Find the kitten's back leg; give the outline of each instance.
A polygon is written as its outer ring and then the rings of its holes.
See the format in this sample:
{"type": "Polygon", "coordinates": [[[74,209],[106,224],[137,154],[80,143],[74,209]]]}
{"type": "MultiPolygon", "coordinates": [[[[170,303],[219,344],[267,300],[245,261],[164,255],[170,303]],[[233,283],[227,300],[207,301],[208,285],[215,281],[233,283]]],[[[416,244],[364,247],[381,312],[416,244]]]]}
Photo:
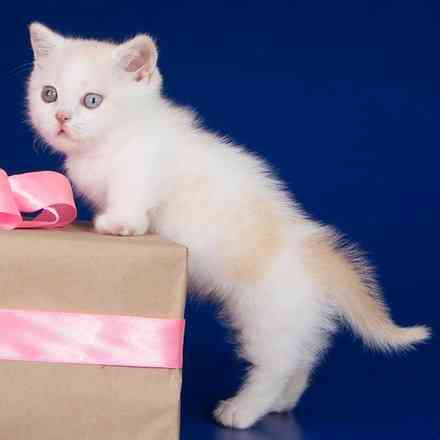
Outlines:
{"type": "MultiPolygon", "coordinates": [[[[265,282],[250,288],[242,287],[231,296],[227,304],[233,326],[238,330],[242,356],[252,364],[243,385],[235,396],[219,404],[214,414],[217,420],[223,425],[243,429],[252,425],[259,419],[274,409],[286,395],[290,378],[305,364],[312,365],[317,355],[326,345],[329,326],[325,307],[315,297],[312,288],[301,269],[295,270],[290,263],[289,271],[281,271],[282,267],[265,282]]],[[[299,396],[305,385],[300,385],[297,392],[299,396]]],[[[297,397],[291,393],[292,402],[297,397]]]]}
{"type": "Polygon", "coordinates": [[[271,408],[275,403],[278,395],[285,386],[285,375],[279,372],[275,374],[270,369],[263,366],[255,366],[251,368],[246,379],[239,392],[233,397],[227,400],[220,402],[214,413],[214,415],[218,422],[225,426],[234,428],[245,429],[253,425],[259,419],[269,412],[271,408]]]}
{"type": "Polygon", "coordinates": [[[281,413],[291,411],[295,407],[308,386],[310,382],[311,367],[302,367],[295,370],[284,389],[271,408],[271,412],[281,413]]]}

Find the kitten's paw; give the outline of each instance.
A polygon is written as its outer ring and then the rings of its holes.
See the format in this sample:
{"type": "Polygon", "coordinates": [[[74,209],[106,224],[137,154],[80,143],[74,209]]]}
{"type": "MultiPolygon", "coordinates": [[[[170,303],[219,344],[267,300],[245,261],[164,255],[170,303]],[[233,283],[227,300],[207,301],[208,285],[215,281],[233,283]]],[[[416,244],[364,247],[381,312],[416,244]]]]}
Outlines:
{"type": "Polygon", "coordinates": [[[227,400],[220,402],[214,412],[215,419],[221,424],[227,427],[242,429],[246,429],[252,426],[260,418],[260,414],[256,414],[251,406],[241,403],[238,398],[232,398],[227,400]]]}
{"type": "Polygon", "coordinates": [[[148,225],[149,227],[147,216],[142,220],[137,220],[136,222],[131,219],[116,216],[109,214],[101,214],[96,217],[94,223],[96,231],[103,234],[126,236],[143,235],[148,232],[148,225]]]}

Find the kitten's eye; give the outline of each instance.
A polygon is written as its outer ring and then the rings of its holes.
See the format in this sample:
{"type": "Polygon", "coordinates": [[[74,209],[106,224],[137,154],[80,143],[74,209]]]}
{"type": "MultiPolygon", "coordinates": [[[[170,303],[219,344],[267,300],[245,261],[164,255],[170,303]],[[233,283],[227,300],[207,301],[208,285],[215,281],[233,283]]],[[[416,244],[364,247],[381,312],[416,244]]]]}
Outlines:
{"type": "Polygon", "coordinates": [[[90,109],[94,109],[98,107],[102,102],[103,100],[103,96],[95,93],[89,93],[84,96],[83,101],[83,105],[88,108],[90,109]]]}
{"type": "Polygon", "coordinates": [[[52,103],[56,101],[57,99],[57,91],[55,87],[51,86],[44,86],[42,92],[41,96],[44,102],[45,101],[47,103],[52,103]]]}

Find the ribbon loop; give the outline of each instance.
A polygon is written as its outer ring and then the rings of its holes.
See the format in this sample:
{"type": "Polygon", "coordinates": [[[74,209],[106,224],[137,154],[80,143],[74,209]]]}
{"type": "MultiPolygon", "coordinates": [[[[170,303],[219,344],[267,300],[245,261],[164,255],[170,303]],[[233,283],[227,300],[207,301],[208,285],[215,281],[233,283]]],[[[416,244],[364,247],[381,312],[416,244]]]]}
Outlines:
{"type": "Polygon", "coordinates": [[[4,170],[0,169],[0,230],[9,230],[17,228],[54,228],[66,226],[75,220],[77,212],[70,183],[66,177],[60,173],[49,171],[33,172],[8,176],[4,170]],[[34,220],[24,220],[20,213],[31,213],[41,211],[34,220]]]}

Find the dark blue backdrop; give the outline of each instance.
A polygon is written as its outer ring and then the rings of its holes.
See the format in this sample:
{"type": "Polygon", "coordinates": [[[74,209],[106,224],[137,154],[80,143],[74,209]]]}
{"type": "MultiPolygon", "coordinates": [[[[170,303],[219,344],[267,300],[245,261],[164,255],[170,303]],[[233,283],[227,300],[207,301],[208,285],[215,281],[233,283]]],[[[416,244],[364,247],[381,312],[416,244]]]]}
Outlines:
{"type": "MultiPolygon", "coordinates": [[[[0,28],[2,88],[0,110],[2,133],[0,165],[10,172],[58,168],[60,159],[33,147],[33,136],[24,122],[24,90],[27,64],[32,59],[26,28],[31,20],[38,20],[61,31],[91,37],[121,39],[139,32],[149,32],[158,39],[167,95],[200,111],[209,127],[229,135],[269,159],[309,212],[321,220],[335,225],[361,244],[377,266],[394,316],[400,324],[427,323],[440,331],[439,306],[439,195],[440,5],[437,1],[312,1],[190,1],[186,2],[107,0],[12,2],[2,5],[2,24],[0,28]]],[[[416,351],[397,358],[368,354],[349,334],[341,334],[316,375],[315,382],[292,416],[272,416],[247,433],[238,433],[216,427],[208,415],[216,399],[227,396],[238,385],[233,370],[240,367],[225,339],[225,331],[215,320],[215,306],[191,303],[188,308],[188,329],[183,407],[183,439],[303,439],[440,438],[439,349],[436,340],[416,351]]]]}

